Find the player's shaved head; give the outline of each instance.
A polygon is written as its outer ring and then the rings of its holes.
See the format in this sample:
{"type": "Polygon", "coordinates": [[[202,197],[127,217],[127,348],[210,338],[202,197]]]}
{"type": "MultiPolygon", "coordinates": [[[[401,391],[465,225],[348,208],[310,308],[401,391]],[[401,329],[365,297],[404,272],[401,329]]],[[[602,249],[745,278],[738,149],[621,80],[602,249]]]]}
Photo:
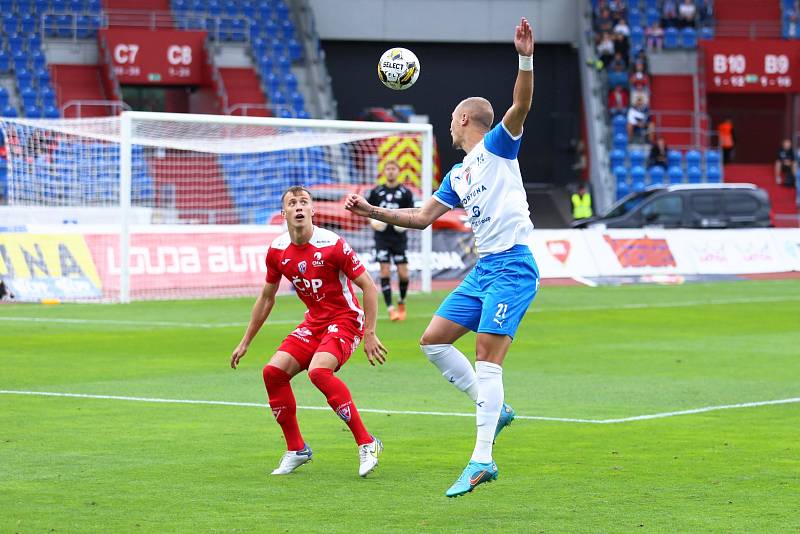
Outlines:
{"type": "Polygon", "coordinates": [[[488,131],[492,126],[494,115],[491,103],[486,99],[482,97],[469,97],[458,104],[456,111],[457,115],[467,114],[470,121],[475,123],[481,127],[488,131]]]}
{"type": "Polygon", "coordinates": [[[281,204],[283,207],[286,197],[290,195],[295,196],[302,195],[303,193],[307,194],[309,198],[313,201],[313,197],[310,191],[306,187],[297,185],[288,188],[283,194],[281,198],[281,204]]]}

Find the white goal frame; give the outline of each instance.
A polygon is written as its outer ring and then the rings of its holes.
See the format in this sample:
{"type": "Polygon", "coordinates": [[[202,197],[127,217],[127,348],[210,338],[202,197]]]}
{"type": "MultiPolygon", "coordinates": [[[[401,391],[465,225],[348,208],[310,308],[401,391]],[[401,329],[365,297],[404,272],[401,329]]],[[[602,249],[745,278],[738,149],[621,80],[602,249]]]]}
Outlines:
{"type": "MultiPolygon", "coordinates": [[[[137,124],[149,121],[167,121],[188,124],[210,124],[236,126],[293,127],[308,130],[328,131],[337,129],[378,133],[395,132],[415,133],[421,135],[422,145],[421,187],[424,202],[428,200],[432,193],[433,177],[433,133],[432,124],[367,122],[355,121],[301,119],[288,119],[261,117],[212,115],[128,111],[122,111],[120,118],[120,153],[119,157],[120,171],[120,254],[121,265],[119,301],[123,303],[131,302],[130,269],[130,247],[131,243],[130,226],[132,175],[132,148],[135,143],[134,133],[137,124]]],[[[432,241],[431,227],[427,227],[421,234],[421,290],[428,294],[431,290],[432,267],[431,263],[432,241]]]]}

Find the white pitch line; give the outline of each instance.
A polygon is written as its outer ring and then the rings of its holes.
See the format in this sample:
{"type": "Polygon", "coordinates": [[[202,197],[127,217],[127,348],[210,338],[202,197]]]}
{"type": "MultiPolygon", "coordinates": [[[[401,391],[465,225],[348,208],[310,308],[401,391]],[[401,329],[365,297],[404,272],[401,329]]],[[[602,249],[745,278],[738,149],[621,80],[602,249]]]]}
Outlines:
{"type": "MultiPolygon", "coordinates": [[[[715,299],[674,302],[644,303],[633,303],[610,306],[589,306],[538,308],[534,305],[526,314],[534,314],[558,312],[572,312],[637,309],[675,308],[708,305],[744,304],[753,303],[792,302],[800,302],[800,298],[790,297],[764,297],[757,299],[736,298],[732,299],[715,299]]],[[[0,316],[0,321],[65,324],[108,325],[154,327],[201,328],[206,329],[219,328],[246,327],[248,322],[228,322],[214,323],[192,322],[132,320],[100,319],[56,318],[22,316],[0,316]]],[[[293,325],[301,323],[303,317],[299,316],[295,319],[268,319],[267,324],[280,325],[293,325]]],[[[409,318],[429,318],[431,315],[409,315],[409,318]]]]}
{"type": "MultiPolygon", "coordinates": [[[[693,409],[635,416],[612,419],[588,419],[517,415],[515,419],[594,424],[612,424],[663,418],[722,410],[747,408],[783,404],[800,403],[800,397],[763,401],[704,407],[693,409]]],[[[242,402],[205,400],[175,399],[71,393],[13,390],[0,390],[0,394],[98,399],[158,403],[210,405],[268,408],[269,404],[242,402]]],[[[359,412],[398,415],[419,415],[453,417],[475,417],[473,413],[372,409],[366,408],[359,408],[359,412]]],[[[298,409],[309,410],[330,410],[328,406],[297,406],[298,409]]]]}

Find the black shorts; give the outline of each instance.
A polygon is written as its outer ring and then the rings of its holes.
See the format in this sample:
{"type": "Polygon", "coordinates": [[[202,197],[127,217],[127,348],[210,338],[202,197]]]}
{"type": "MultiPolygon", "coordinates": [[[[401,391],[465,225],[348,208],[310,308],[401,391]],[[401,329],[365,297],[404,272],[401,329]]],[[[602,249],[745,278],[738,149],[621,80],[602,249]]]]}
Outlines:
{"type": "Polygon", "coordinates": [[[392,262],[396,265],[407,264],[408,260],[406,254],[406,244],[405,240],[388,240],[376,239],[375,243],[376,253],[376,260],[380,263],[387,263],[392,262]]]}

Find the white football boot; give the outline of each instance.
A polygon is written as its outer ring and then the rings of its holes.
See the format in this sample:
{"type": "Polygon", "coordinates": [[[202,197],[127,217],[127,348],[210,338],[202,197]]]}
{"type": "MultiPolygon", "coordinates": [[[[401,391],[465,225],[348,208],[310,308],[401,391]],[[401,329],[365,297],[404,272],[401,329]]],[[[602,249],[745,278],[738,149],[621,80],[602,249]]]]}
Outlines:
{"type": "Polygon", "coordinates": [[[302,465],[308,462],[312,459],[312,450],[308,446],[304,444],[304,448],[299,451],[287,451],[282,457],[279,466],[270,473],[273,475],[285,475],[289,474],[302,465]]]}
{"type": "Polygon", "coordinates": [[[378,458],[383,449],[382,441],[372,435],[373,439],[371,443],[359,446],[359,456],[360,460],[359,473],[360,477],[365,477],[377,467],[378,463],[378,458]]]}

